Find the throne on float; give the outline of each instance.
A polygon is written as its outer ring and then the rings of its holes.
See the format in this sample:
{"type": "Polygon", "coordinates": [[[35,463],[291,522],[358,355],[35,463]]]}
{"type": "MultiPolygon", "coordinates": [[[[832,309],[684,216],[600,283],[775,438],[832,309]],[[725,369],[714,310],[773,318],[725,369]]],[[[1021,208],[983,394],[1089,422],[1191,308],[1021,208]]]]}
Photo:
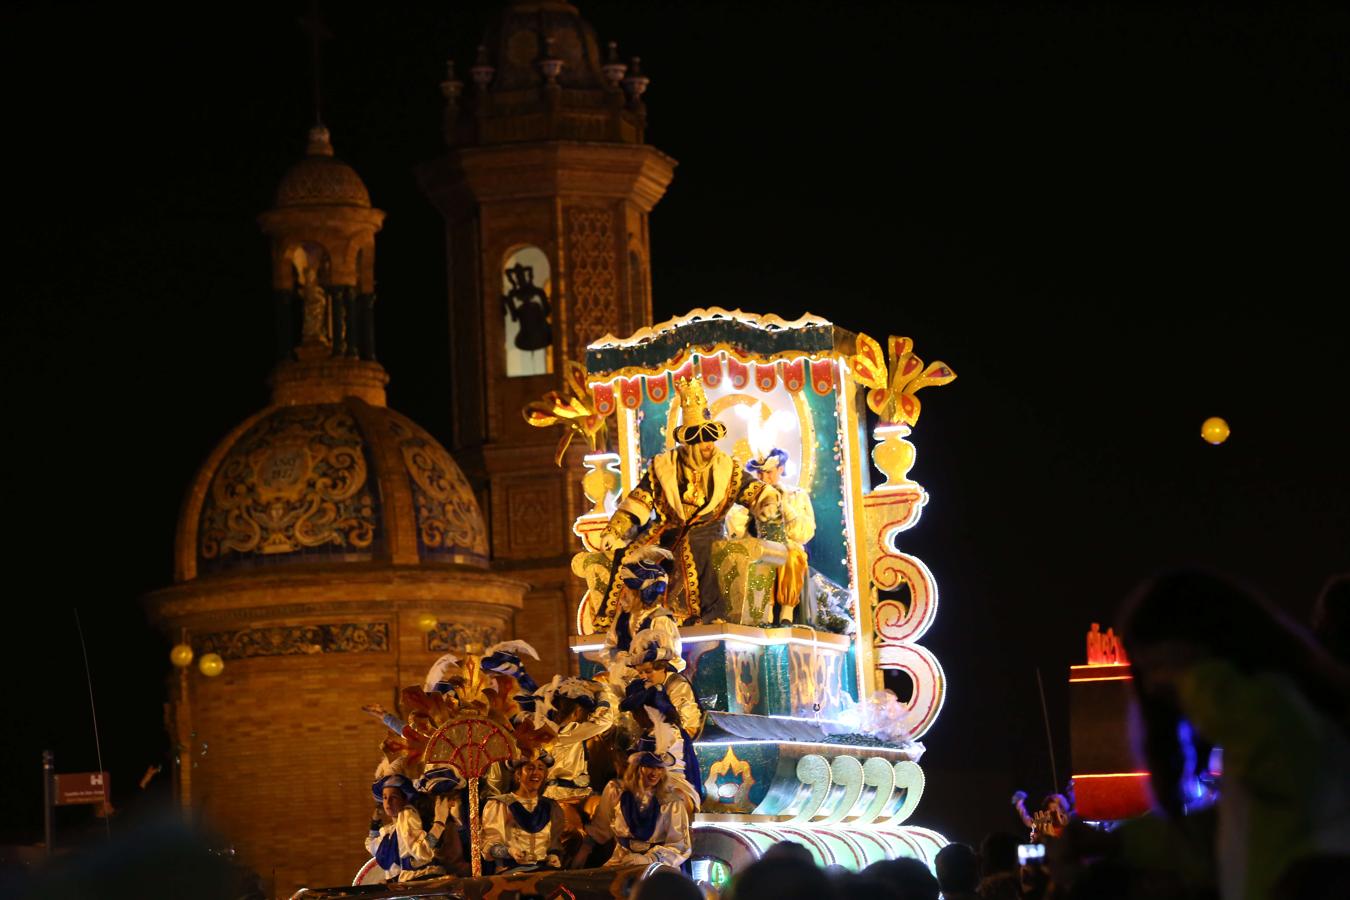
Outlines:
{"type": "Polygon", "coordinates": [[[731,621],[681,627],[686,673],[708,715],[695,745],[708,794],[695,822],[694,863],[715,883],[720,871],[740,869],[777,841],[792,840],[807,846],[820,864],[859,869],[881,858],[912,856],[929,862],[947,839],[931,830],[906,824],[923,794],[922,737],[941,711],[946,679],[936,658],[918,643],[934,619],[938,597],[933,577],[921,561],[896,549],[895,538],[918,521],[928,494],[907,476],[916,452],[907,438],[919,408],[912,391],[956,377],[939,362],[924,369],[907,338],[891,338],[889,365],[877,342],[809,314],[795,321],[715,308],[693,312],[622,339],[608,336],[587,346],[584,384],[595,417],[616,416],[617,451],[586,455],[583,489],[592,507],[573,524],[583,549],[574,559],[573,571],[585,584],[570,645],[585,676],[597,667],[586,655],[601,648],[611,612],[604,607],[612,559],[600,550],[600,536],[620,499],[637,484],[647,459],[674,446],[679,413],[676,379],[700,377],[713,416],[729,428],[719,447],[743,463],[751,450],[777,445],[790,454],[783,481],[808,492],[817,524],[806,549],[810,568],[802,603],[791,627],[772,627],[764,613],[776,554],[756,537],[733,534],[713,550],[731,621]],[[873,700],[884,687],[896,690],[900,706],[873,700]],[[869,449],[867,408],[881,414],[869,449]],[[890,707],[891,727],[879,728],[876,714],[890,707]],[[883,481],[874,487],[868,451],[883,481]]]}

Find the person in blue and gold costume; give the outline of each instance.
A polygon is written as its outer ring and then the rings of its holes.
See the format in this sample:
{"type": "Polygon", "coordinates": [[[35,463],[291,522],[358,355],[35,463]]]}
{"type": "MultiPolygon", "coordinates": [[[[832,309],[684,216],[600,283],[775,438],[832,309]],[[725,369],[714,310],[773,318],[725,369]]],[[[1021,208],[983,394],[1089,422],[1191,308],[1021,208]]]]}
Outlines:
{"type": "Polygon", "coordinates": [[[650,629],[662,633],[679,654],[680,640],[675,614],[662,602],[668,590],[669,575],[666,567],[673,561],[672,553],[659,547],[651,546],[631,549],[627,554],[616,579],[622,585],[620,607],[608,630],[602,660],[608,671],[610,684],[625,685],[634,675],[630,658],[633,640],[641,632],[650,629]]]}
{"type": "Polygon", "coordinates": [[[440,876],[446,871],[441,858],[442,843],[455,844],[452,797],[449,792],[439,793],[435,800],[433,820],[429,827],[414,802],[419,797],[412,781],[386,764],[382,764],[371,790],[377,804],[376,817],[371,820],[366,848],[385,872],[388,880],[402,882],[440,876]],[[381,824],[378,815],[381,811],[390,818],[389,824],[381,824]],[[447,829],[451,837],[446,841],[447,829]]]}
{"type": "Polygon", "coordinates": [[[513,761],[513,790],[509,793],[490,798],[484,806],[482,814],[484,859],[495,863],[498,874],[519,869],[562,868],[562,842],[565,830],[563,810],[559,803],[542,794],[542,788],[553,759],[546,754],[532,754],[527,757],[513,761]]]}
{"type": "MultiPolygon", "coordinates": [[[[740,503],[758,518],[773,519],[778,516],[779,493],[768,484],[753,478],[715,443],[726,435],[726,426],[711,417],[701,380],[681,379],[676,382],[681,408],[681,424],[675,435],[678,447],[653,456],[637,485],[622,499],[599,540],[605,552],[619,552],[620,548],[658,546],[673,553],[673,570],[665,604],[684,622],[725,620],[726,606],[711,559],[712,542],[721,538],[722,519],[733,504],[740,503]]],[[[622,581],[616,577],[610,586],[605,608],[618,611],[622,581]]]]}
{"type": "Polygon", "coordinates": [[[685,797],[675,784],[679,776],[673,758],[668,755],[646,751],[632,754],[622,779],[613,780],[606,786],[596,813],[587,829],[587,837],[574,862],[574,867],[584,866],[594,845],[614,840],[614,852],[604,866],[626,866],[658,863],[678,867],[691,857],[692,845],[689,808],[685,797]]]}
{"type": "Polygon", "coordinates": [[[693,744],[703,726],[703,711],[688,679],[681,674],[686,664],[664,633],[648,630],[635,637],[630,659],[638,677],[629,683],[619,708],[632,714],[643,733],[636,745],[637,750],[668,754],[672,757],[676,779],[685,783],[677,784],[688,796],[692,810],[697,808],[704,796],[701,772],[693,744]]]}

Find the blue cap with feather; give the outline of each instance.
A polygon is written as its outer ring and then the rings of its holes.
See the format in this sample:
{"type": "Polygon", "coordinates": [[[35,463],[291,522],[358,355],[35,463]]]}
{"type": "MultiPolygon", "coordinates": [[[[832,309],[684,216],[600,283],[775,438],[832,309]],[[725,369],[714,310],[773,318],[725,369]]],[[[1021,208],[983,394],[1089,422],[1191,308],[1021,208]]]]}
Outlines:
{"type": "Polygon", "coordinates": [[[447,653],[438,658],[429,669],[424,682],[424,692],[429,693],[454,693],[454,686],[451,679],[460,663],[459,659],[453,654],[447,653]]]}
{"type": "Polygon", "coordinates": [[[673,561],[673,553],[660,547],[644,547],[630,553],[619,571],[619,577],[624,585],[637,592],[645,605],[652,605],[659,601],[667,591],[669,574],[665,566],[667,562],[673,561]]]}
{"type": "Polygon", "coordinates": [[[787,452],[780,448],[775,448],[760,457],[749,460],[745,465],[745,470],[756,474],[770,468],[782,468],[786,466],[789,457],[787,452]]]}
{"type": "Polygon", "coordinates": [[[538,653],[525,641],[513,640],[500,642],[487,648],[481,661],[481,668],[484,672],[514,677],[518,682],[522,690],[528,693],[533,693],[538,689],[538,685],[526,672],[520,656],[526,655],[538,661],[538,653]]]}
{"type": "Polygon", "coordinates": [[[632,754],[627,758],[630,764],[635,763],[639,766],[655,768],[669,768],[674,766],[677,761],[673,755],[667,752],[656,753],[650,750],[643,750],[632,754]]]}
{"type": "Polygon", "coordinates": [[[372,785],[372,794],[376,802],[381,802],[383,798],[384,788],[391,787],[399,789],[406,799],[411,800],[416,796],[416,791],[412,782],[404,774],[390,773],[376,779],[372,785]]]}
{"type": "Polygon", "coordinates": [[[420,792],[436,796],[454,793],[463,788],[467,783],[456,767],[451,765],[443,765],[428,769],[412,784],[420,792]]]}

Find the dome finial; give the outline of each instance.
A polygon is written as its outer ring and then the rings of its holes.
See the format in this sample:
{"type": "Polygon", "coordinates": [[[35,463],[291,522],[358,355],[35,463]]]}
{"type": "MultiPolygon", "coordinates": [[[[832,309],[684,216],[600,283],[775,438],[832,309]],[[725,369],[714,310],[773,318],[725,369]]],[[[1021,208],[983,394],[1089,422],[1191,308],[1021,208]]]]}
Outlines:
{"type": "Polygon", "coordinates": [[[641,98],[650,83],[650,79],[641,73],[641,57],[633,56],[630,63],[628,74],[621,82],[630,103],[635,106],[641,103],[641,98]]]}
{"type": "Polygon", "coordinates": [[[309,156],[321,156],[332,157],[334,153],[331,143],[329,130],[321,122],[308,130],[306,153],[309,156]]]}
{"type": "Polygon", "coordinates": [[[608,41],[608,47],[607,60],[601,68],[611,88],[617,88],[622,82],[629,66],[621,61],[618,52],[618,46],[616,41],[608,41]]]}

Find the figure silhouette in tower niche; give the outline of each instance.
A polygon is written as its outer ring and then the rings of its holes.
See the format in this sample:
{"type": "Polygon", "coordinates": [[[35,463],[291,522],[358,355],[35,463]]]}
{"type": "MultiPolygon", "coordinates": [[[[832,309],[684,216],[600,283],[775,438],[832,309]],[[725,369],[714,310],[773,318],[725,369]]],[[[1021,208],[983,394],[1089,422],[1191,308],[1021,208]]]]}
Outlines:
{"type": "Polygon", "coordinates": [[[502,297],[504,310],[520,327],[513,343],[517,349],[529,352],[544,349],[552,344],[551,328],[548,318],[551,310],[547,294],[543,289],[534,283],[533,267],[519,263],[504,270],[511,288],[502,297]]]}
{"type": "Polygon", "coordinates": [[[322,283],[324,274],[322,270],[325,262],[322,251],[311,247],[308,251],[303,246],[294,248],[291,258],[295,274],[296,288],[300,298],[302,318],[301,345],[329,347],[332,342],[329,299],[322,283]]]}

